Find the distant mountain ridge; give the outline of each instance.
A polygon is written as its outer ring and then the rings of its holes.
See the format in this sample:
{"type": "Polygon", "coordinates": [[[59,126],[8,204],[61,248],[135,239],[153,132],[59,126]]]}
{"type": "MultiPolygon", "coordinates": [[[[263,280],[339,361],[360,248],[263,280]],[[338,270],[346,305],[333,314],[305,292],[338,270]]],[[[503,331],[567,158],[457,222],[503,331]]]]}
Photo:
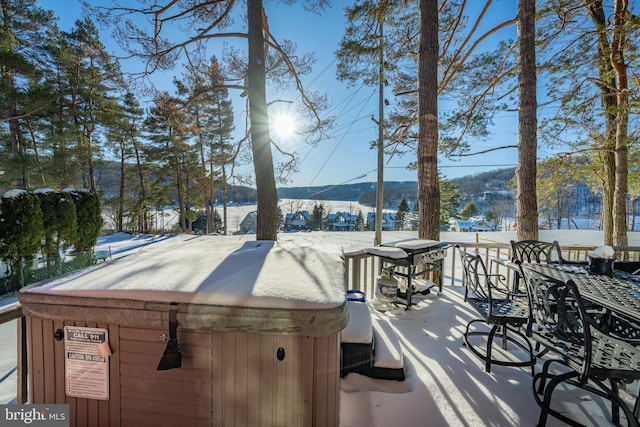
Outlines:
{"type": "MultiPolygon", "coordinates": [[[[367,206],[375,206],[377,182],[366,182],[361,183],[307,187],[287,187],[278,189],[278,197],[288,199],[334,200],[358,202],[367,206]]],[[[474,200],[488,193],[506,191],[509,183],[515,176],[515,168],[507,168],[451,179],[450,181],[459,187],[463,202],[474,200]]],[[[384,208],[396,208],[403,197],[412,205],[417,197],[418,185],[417,181],[386,181],[384,185],[384,208]]]]}
{"type": "MultiPolygon", "coordinates": [[[[376,182],[359,182],[361,183],[304,187],[282,187],[277,189],[278,197],[282,199],[302,199],[324,201],[351,201],[372,207],[376,206],[376,182]]],[[[507,168],[457,178],[449,180],[460,188],[461,200],[463,204],[470,201],[477,202],[485,197],[487,193],[495,193],[505,191],[515,175],[515,168],[507,168]]],[[[418,185],[417,181],[387,181],[384,185],[384,208],[396,209],[403,196],[411,206],[415,203],[417,197],[418,185]]],[[[114,162],[105,162],[98,168],[98,188],[104,199],[110,199],[116,197],[119,186],[119,165],[114,162]]],[[[228,202],[244,204],[257,202],[257,193],[254,187],[229,185],[227,191],[228,202]]],[[[222,199],[222,188],[217,189],[216,198],[219,203],[222,199]]]]}
{"type": "MultiPolygon", "coordinates": [[[[365,182],[362,183],[308,187],[290,187],[278,189],[278,197],[286,199],[299,199],[347,201],[358,202],[367,206],[375,206],[376,198],[377,182],[365,182]]],[[[384,183],[384,203],[385,207],[391,207],[395,208],[403,197],[409,200],[415,200],[418,187],[417,182],[401,182],[391,181],[384,183]]]]}

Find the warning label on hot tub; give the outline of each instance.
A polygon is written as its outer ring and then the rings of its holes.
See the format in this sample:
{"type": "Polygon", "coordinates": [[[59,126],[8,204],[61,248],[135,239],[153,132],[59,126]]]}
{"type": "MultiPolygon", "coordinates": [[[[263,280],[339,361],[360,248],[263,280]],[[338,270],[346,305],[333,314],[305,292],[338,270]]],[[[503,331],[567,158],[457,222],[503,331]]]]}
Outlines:
{"type": "Polygon", "coordinates": [[[65,350],[65,364],[66,394],[69,396],[102,400],[109,399],[109,361],[103,350],[108,344],[108,329],[69,326],[65,326],[64,336],[65,350]]]}

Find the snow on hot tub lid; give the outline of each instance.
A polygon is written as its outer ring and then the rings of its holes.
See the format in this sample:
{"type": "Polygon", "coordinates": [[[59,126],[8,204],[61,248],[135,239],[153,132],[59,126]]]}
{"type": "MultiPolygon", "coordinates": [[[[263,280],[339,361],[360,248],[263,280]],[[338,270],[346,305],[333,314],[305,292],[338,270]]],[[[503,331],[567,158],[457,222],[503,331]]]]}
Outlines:
{"type": "Polygon", "coordinates": [[[20,292],[28,305],[29,296],[83,297],[97,299],[121,300],[200,305],[288,309],[322,309],[339,307],[345,303],[344,284],[344,262],[341,247],[336,245],[300,245],[268,241],[241,241],[212,236],[178,236],[144,248],[136,254],[117,259],[27,287],[20,292]]]}

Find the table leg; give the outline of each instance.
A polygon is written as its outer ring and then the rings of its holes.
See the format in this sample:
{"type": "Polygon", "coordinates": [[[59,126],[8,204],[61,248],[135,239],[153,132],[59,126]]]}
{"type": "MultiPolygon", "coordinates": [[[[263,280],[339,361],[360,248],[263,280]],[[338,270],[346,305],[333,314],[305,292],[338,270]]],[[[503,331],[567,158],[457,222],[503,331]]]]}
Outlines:
{"type": "Polygon", "coordinates": [[[415,267],[411,266],[410,265],[407,269],[408,274],[407,277],[407,286],[406,295],[407,305],[405,310],[411,310],[411,302],[413,290],[412,287],[412,276],[414,275],[415,271],[415,267]]]}

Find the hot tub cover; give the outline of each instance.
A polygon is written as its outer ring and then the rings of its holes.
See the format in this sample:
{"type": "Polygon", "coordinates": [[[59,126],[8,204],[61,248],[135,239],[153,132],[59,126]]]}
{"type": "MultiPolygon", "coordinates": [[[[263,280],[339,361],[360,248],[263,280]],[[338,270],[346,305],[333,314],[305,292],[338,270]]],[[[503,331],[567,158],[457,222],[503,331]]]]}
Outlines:
{"type": "Polygon", "coordinates": [[[348,319],[345,296],[343,254],[339,245],[302,245],[269,241],[244,241],[218,236],[177,236],[143,248],[137,253],[32,285],[20,290],[19,297],[25,314],[55,320],[71,320],[137,326],[167,326],[168,310],[177,309],[179,327],[199,329],[229,330],[323,336],[338,332],[346,326],[348,319]]]}

